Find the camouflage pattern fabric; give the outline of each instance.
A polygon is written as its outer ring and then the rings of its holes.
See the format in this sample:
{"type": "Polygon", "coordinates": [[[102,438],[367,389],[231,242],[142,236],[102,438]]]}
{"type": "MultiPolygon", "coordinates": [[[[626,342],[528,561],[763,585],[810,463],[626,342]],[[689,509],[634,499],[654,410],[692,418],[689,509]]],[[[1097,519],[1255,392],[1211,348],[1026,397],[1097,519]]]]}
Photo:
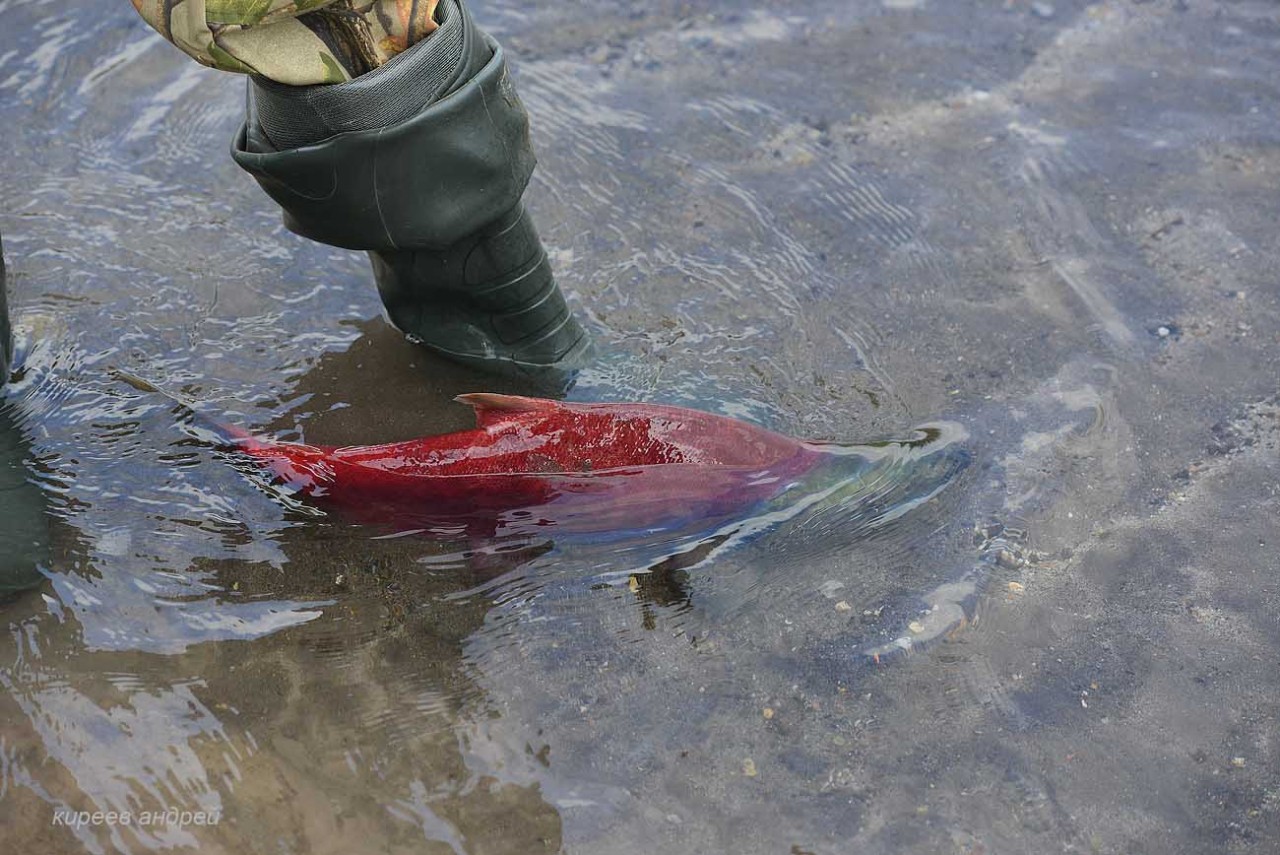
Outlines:
{"type": "Polygon", "coordinates": [[[165,38],[203,64],[226,71],[254,74],[292,86],[343,82],[379,66],[388,59],[429,35],[437,26],[434,15],[438,0],[131,0],[137,12],[165,38]]]}

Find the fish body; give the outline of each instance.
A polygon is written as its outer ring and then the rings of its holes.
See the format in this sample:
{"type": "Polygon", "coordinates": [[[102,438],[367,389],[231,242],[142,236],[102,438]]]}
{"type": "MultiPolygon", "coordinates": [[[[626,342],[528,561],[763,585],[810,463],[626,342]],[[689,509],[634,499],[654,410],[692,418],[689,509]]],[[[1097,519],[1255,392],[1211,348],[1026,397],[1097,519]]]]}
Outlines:
{"type": "Polygon", "coordinates": [[[662,527],[680,520],[729,517],[782,493],[827,456],[822,445],[797,440],[733,419],[685,408],[646,404],[582,404],[494,394],[470,394],[457,398],[475,409],[478,426],[470,430],[383,445],[336,447],[266,441],[232,428],[224,428],[237,450],[253,459],[295,495],[359,521],[481,534],[553,526],[562,531],[601,532],[662,527]]]}

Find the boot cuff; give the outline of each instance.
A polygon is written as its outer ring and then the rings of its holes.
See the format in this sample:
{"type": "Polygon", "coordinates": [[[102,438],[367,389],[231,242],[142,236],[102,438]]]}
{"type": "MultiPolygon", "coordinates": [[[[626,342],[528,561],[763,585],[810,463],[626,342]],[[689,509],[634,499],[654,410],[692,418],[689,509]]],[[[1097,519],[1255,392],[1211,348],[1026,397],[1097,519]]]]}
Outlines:
{"type": "MultiPolygon", "coordinates": [[[[526,112],[512,85],[502,49],[497,42],[481,33],[491,57],[476,74],[404,121],[375,129],[346,131],[314,144],[281,151],[262,139],[260,110],[251,98],[248,118],[232,145],[232,156],[283,209],[285,225],[295,233],[326,244],[357,250],[439,249],[448,247],[513,209],[519,203],[535,165],[526,112]]],[[[370,98],[383,97],[375,90],[370,90],[370,98]]]]}
{"type": "Polygon", "coordinates": [[[315,144],[341,133],[375,130],[404,122],[469,79],[485,65],[493,54],[461,0],[443,0],[438,7],[439,27],[434,33],[374,70],[345,83],[294,87],[264,78],[251,79],[249,97],[255,102],[260,131],[275,149],[284,150],[315,144]]]}

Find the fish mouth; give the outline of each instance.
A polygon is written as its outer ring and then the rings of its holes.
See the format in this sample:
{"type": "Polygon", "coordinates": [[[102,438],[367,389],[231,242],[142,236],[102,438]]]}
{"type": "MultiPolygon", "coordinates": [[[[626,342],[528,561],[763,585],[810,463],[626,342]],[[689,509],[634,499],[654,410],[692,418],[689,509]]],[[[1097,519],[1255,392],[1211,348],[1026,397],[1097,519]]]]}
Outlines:
{"type": "Polygon", "coordinates": [[[867,457],[878,457],[884,454],[893,455],[908,451],[928,453],[966,443],[971,438],[968,430],[960,423],[948,421],[925,422],[913,428],[911,436],[907,437],[857,443],[807,441],[802,444],[816,451],[837,456],[853,455],[867,457]]]}
{"type": "Polygon", "coordinates": [[[818,447],[831,457],[830,472],[817,471],[818,483],[808,485],[810,490],[826,488],[823,506],[868,511],[865,524],[871,527],[888,524],[934,498],[953,483],[971,464],[973,456],[968,444],[970,434],[962,425],[952,422],[933,422],[918,426],[908,438],[860,444],[827,444],[818,447]]]}

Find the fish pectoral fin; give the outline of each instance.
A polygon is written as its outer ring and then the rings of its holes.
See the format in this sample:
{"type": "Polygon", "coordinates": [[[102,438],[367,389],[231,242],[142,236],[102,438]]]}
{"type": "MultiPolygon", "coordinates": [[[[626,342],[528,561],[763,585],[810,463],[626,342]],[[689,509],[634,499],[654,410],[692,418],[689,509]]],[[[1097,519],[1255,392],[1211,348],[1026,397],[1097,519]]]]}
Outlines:
{"type": "Polygon", "coordinates": [[[558,401],[493,393],[469,393],[456,396],[454,400],[472,407],[476,415],[478,426],[482,428],[505,420],[510,414],[532,412],[550,412],[562,408],[558,401]]]}

